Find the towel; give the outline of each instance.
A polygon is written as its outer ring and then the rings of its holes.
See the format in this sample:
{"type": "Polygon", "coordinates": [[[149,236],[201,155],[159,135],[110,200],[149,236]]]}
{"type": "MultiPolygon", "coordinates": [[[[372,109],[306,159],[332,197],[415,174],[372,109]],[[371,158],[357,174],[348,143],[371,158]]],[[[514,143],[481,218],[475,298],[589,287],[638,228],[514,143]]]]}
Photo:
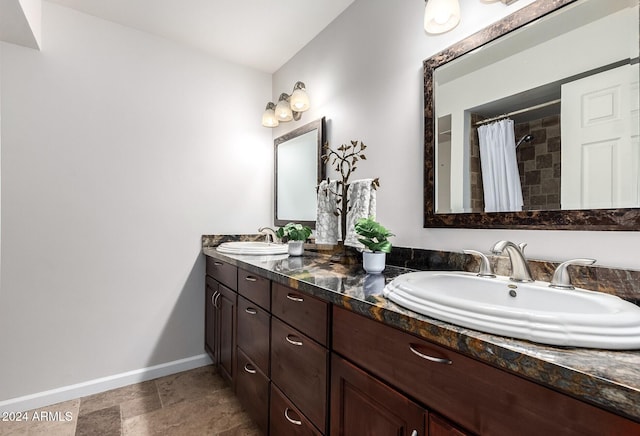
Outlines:
{"type": "Polygon", "coordinates": [[[360,249],[365,248],[363,244],[358,241],[358,236],[355,232],[355,224],[361,218],[375,217],[376,213],[376,191],[373,187],[373,183],[374,179],[361,179],[352,182],[349,187],[347,195],[349,199],[349,209],[346,222],[347,226],[347,230],[344,244],[350,246],[360,249]]]}
{"type": "Polygon", "coordinates": [[[317,196],[316,236],[316,244],[336,245],[340,237],[340,217],[335,215],[337,206],[337,181],[333,180],[328,183],[325,179],[318,185],[317,196]]]}

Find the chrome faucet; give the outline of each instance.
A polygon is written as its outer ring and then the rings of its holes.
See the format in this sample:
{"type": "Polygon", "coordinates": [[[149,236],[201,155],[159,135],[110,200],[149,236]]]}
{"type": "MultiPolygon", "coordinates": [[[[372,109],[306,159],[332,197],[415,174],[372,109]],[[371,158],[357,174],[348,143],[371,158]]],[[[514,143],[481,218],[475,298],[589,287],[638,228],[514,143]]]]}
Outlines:
{"type": "Polygon", "coordinates": [[[271,242],[276,243],[280,240],[279,239],[276,234],[276,233],[272,228],[268,227],[262,227],[258,229],[258,232],[265,235],[265,242],[269,243],[271,238],[271,242]]]}
{"type": "Polygon", "coordinates": [[[586,266],[591,265],[597,261],[594,259],[590,259],[586,258],[584,259],[575,259],[569,260],[560,264],[556,269],[553,275],[551,282],[549,286],[553,288],[564,289],[570,290],[574,288],[570,280],[570,276],[568,272],[568,266],[573,265],[579,265],[586,266]]]}
{"type": "Polygon", "coordinates": [[[531,276],[532,275],[523,252],[526,244],[520,244],[519,246],[510,241],[503,240],[496,243],[491,250],[494,254],[499,255],[506,251],[510,259],[511,267],[511,273],[510,280],[518,282],[529,282],[534,281],[531,276]]]}

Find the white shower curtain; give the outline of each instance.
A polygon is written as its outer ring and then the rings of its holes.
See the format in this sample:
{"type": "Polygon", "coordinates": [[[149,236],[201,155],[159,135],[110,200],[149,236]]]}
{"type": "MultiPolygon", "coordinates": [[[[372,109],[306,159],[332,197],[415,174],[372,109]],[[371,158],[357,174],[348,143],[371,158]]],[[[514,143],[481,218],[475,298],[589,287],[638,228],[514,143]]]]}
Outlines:
{"type": "Polygon", "coordinates": [[[514,127],[514,122],[510,119],[504,119],[494,123],[478,126],[479,143],[485,208],[485,212],[498,212],[521,211],[523,204],[522,191],[517,163],[514,127]]]}

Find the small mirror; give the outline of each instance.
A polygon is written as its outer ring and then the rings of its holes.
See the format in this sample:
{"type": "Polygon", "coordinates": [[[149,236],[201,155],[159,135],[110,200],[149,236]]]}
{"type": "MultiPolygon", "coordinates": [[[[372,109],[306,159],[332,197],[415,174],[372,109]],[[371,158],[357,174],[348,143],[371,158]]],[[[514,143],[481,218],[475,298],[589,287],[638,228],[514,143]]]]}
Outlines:
{"type": "Polygon", "coordinates": [[[325,167],[321,161],[322,147],[325,141],[325,117],[305,125],[274,140],[275,158],[275,205],[274,210],[275,216],[274,223],[278,226],[282,226],[289,222],[295,222],[315,228],[316,210],[316,187],[325,176],[325,167]]]}

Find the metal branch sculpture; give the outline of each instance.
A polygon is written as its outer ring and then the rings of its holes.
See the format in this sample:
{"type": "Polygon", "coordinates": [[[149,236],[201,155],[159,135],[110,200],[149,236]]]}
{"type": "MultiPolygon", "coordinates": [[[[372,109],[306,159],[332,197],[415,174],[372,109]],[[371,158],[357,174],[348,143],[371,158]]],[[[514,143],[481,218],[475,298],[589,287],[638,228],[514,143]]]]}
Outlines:
{"type": "MultiPolygon", "coordinates": [[[[360,141],[352,141],[350,145],[343,144],[335,150],[332,150],[326,142],[323,147],[326,153],[321,157],[325,164],[331,160],[331,166],[340,174],[341,178],[336,184],[336,191],[331,190],[331,193],[335,194],[337,198],[337,206],[334,215],[341,217],[341,236],[343,245],[346,238],[346,228],[347,214],[351,209],[347,193],[350,185],[349,178],[353,172],[357,169],[357,163],[362,160],[366,160],[366,155],[362,152],[366,149],[366,145],[360,141]]],[[[372,188],[376,190],[379,185],[379,179],[375,178],[372,183],[372,188]]],[[[332,181],[327,177],[327,183],[332,181]]]]}

